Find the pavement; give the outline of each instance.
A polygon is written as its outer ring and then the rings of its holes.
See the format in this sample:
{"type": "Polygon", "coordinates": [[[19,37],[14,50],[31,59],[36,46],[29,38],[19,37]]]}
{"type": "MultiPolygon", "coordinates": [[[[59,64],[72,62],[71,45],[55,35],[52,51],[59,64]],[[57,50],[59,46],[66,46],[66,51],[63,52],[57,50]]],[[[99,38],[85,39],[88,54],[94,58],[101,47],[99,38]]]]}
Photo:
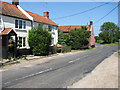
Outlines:
{"type": "Polygon", "coordinates": [[[118,53],[114,53],[113,55],[106,59],[100,64],[89,74],[84,78],[79,81],[75,83],[71,86],[68,86],[68,88],[118,88],[118,53]]]}
{"type": "Polygon", "coordinates": [[[2,73],[2,80],[3,78],[2,84],[3,88],[65,88],[68,86],[70,86],[77,82],[81,79],[85,77],[87,75],[93,70],[102,62],[107,58],[113,54],[113,53],[118,51],[118,47],[117,46],[103,45],[96,44],[96,48],[88,51],[78,52],[71,53],[73,52],[71,52],[66,54],[62,54],[55,56],[48,57],[41,59],[36,59],[29,62],[24,63],[11,66],[4,67],[2,73]]]}

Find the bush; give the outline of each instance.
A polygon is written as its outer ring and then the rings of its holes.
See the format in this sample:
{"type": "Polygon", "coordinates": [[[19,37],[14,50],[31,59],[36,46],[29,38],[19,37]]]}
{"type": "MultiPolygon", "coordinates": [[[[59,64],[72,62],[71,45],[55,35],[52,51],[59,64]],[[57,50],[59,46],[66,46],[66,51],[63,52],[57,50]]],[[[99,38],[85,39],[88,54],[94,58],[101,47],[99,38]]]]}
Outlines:
{"type": "Polygon", "coordinates": [[[56,54],[57,52],[57,46],[55,45],[51,47],[50,48],[49,54],[56,54]]]}
{"type": "Polygon", "coordinates": [[[50,48],[52,38],[50,33],[49,33],[45,27],[44,29],[41,27],[35,27],[29,31],[28,42],[31,49],[33,53],[33,55],[48,55],[49,53],[49,46],[50,48]]]}
{"type": "Polygon", "coordinates": [[[69,33],[70,34],[66,36],[66,40],[65,41],[67,45],[67,46],[71,46],[72,49],[75,50],[81,49],[84,45],[85,46],[89,44],[89,39],[91,35],[91,31],[87,31],[87,27],[81,27],[80,29],[76,29],[76,28],[70,31],[69,33]]]}
{"type": "Polygon", "coordinates": [[[63,53],[67,52],[71,52],[71,47],[69,46],[64,46],[66,47],[62,47],[61,52],[63,53]]]}
{"type": "Polygon", "coordinates": [[[101,43],[105,42],[102,40],[97,40],[96,44],[97,43],[103,44],[101,43]]]}
{"type": "Polygon", "coordinates": [[[11,57],[8,57],[8,60],[11,61],[11,57]]]}

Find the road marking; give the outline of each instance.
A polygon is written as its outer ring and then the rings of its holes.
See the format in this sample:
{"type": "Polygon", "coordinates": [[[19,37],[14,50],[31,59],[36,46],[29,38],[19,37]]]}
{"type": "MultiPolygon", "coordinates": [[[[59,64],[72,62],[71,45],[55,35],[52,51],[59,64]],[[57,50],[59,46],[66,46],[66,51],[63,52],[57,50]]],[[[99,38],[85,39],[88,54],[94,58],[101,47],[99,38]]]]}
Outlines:
{"type": "Polygon", "coordinates": [[[72,63],[81,59],[79,58],[76,59],[72,61],[67,62],[69,63],[72,63]]]}
{"type": "Polygon", "coordinates": [[[13,80],[14,81],[4,83],[4,84],[8,84],[12,82],[20,80],[31,77],[37,75],[47,72],[53,69],[51,68],[44,70],[34,74],[31,74],[27,76],[13,80]]]}
{"type": "MultiPolygon", "coordinates": [[[[77,59],[67,62],[69,63],[73,63],[80,60],[80,58],[77,58],[77,59]]],[[[85,55],[87,56],[83,56],[82,58],[88,57],[90,55],[85,55]]]]}

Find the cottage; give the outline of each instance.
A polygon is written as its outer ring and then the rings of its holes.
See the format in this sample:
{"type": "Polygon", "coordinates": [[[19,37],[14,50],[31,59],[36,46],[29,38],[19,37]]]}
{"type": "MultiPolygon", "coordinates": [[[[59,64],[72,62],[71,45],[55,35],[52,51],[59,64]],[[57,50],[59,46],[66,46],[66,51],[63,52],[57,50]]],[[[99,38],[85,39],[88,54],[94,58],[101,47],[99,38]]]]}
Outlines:
{"type": "MultiPolygon", "coordinates": [[[[49,28],[50,30],[51,35],[52,33],[52,39],[53,37],[51,45],[53,45],[57,44],[58,40],[58,25],[51,20],[49,18],[49,12],[43,12],[43,16],[27,11],[22,9],[19,4],[19,0],[12,0],[12,4],[6,2],[0,1],[2,7],[0,8],[2,8],[2,12],[0,12],[0,25],[1,31],[0,35],[4,36],[3,35],[3,32],[9,32],[9,30],[12,30],[12,34],[14,32],[15,35],[12,35],[8,33],[5,34],[8,36],[8,39],[6,43],[8,43],[8,41],[12,36],[15,42],[16,40],[16,39],[21,42],[19,43],[22,45],[18,45],[20,46],[16,48],[18,48],[22,51],[25,52],[26,49],[26,52],[30,48],[27,41],[28,35],[29,30],[34,27],[37,26],[42,26],[44,28],[49,28]]],[[[8,49],[5,50],[2,46],[3,51],[8,52],[8,49]]],[[[8,58],[9,55],[6,54],[8,58]]],[[[3,38],[4,38],[3,36],[2,40],[3,42],[3,38]]],[[[3,54],[5,54],[4,52],[3,54]]]]}
{"type": "Polygon", "coordinates": [[[82,26],[86,26],[88,31],[91,31],[91,37],[89,38],[90,40],[89,46],[90,46],[94,47],[95,45],[95,40],[93,27],[93,23],[94,22],[90,21],[90,25],[77,25],[63,26],[59,26],[59,30],[61,30],[65,35],[69,34],[69,33],[71,30],[76,28],[77,29],[81,28],[82,26]]]}

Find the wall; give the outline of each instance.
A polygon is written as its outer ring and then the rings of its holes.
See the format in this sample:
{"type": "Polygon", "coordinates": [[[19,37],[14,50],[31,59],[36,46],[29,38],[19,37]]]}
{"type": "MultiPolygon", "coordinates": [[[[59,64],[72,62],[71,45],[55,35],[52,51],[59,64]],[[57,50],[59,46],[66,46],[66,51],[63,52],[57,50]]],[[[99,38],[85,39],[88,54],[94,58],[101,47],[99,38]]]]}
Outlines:
{"type": "Polygon", "coordinates": [[[15,18],[2,15],[2,18],[4,23],[4,27],[7,28],[12,28],[16,31],[17,35],[17,37],[26,37],[26,47],[24,47],[29,49],[29,46],[27,41],[28,35],[28,33],[31,28],[31,21],[29,21],[21,19],[15,18]],[[15,26],[15,20],[17,20],[15,19],[20,20],[26,21],[26,29],[16,29],[15,26]]]}
{"type": "MultiPolygon", "coordinates": [[[[54,28],[57,26],[52,26],[52,29],[50,33],[52,34],[52,37],[54,40],[53,39],[51,44],[52,46],[57,44],[58,40],[58,28],[54,28]]],[[[41,24],[43,28],[48,28],[49,25],[47,24],[40,23],[40,26],[41,24]]],[[[33,26],[35,27],[38,26],[39,23],[38,22],[34,22],[33,26]]]]}
{"type": "MultiPolygon", "coordinates": [[[[16,32],[17,33],[17,37],[26,37],[26,47],[23,47],[29,49],[28,41],[27,40],[29,31],[31,28],[31,21],[24,20],[20,19],[6,16],[2,16],[2,17],[4,24],[5,28],[13,28],[16,32]],[[15,21],[16,19],[19,20],[26,21],[26,29],[16,29],[15,26],[15,21]]],[[[52,45],[52,46],[57,44],[58,40],[58,28],[54,28],[57,26],[52,26],[52,29],[50,33],[52,34],[52,38],[54,39],[51,45],[52,45]]],[[[49,25],[41,23],[40,23],[43,27],[44,28],[48,28],[49,25]]],[[[33,25],[33,27],[38,26],[39,23],[38,22],[34,22],[33,25]]],[[[23,49],[22,47],[21,49],[23,49]]]]}

